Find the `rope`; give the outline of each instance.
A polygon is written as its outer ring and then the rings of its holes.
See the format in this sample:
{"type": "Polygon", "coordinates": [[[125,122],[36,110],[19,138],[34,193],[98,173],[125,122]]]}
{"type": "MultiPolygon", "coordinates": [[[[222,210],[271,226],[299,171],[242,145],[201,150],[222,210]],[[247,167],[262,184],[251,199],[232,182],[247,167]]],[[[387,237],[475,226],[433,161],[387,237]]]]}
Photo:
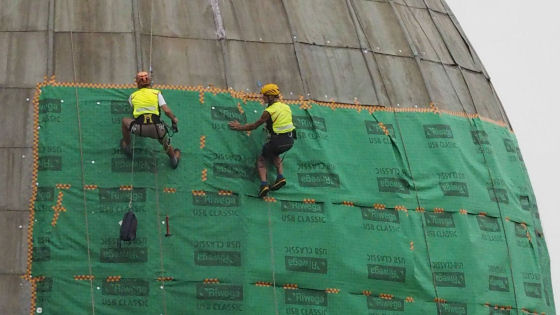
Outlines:
{"type": "MultiPolygon", "coordinates": [[[[154,165],[155,169],[154,173],[155,181],[155,194],[156,208],[157,218],[156,223],[158,227],[158,232],[160,251],[160,276],[163,277],[165,276],[165,272],[163,254],[162,228],[160,223],[161,217],[159,202],[158,174],[158,169],[157,156],[158,155],[154,154],[154,161],[155,161],[154,165]]],[[[161,284],[163,291],[162,297],[163,301],[163,308],[164,314],[167,314],[165,287],[165,282],[162,280],[161,284]]]]}
{"type": "Polygon", "coordinates": [[[273,237],[272,225],[271,208],[270,203],[268,203],[268,220],[269,240],[270,250],[271,260],[272,272],[272,276],[273,286],[272,284],[273,291],[275,310],[275,314],[278,315],[279,313],[278,299],[276,290],[275,265],[275,260],[274,256],[275,256],[274,250],[273,237]]]}
{"type": "Polygon", "coordinates": [[[150,6],[151,4],[150,13],[150,40],[149,59],[149,65],[150,77],[153,83],[153,78],[152,59],[152,50],[153,44],[152,46],[153,38],[153,0],[150,0],[150,6]]]}
{"type": "Polygon", "coordinates": [[[130,211],[132,209],[133,195],[134,185],[133,181],[134,175],[134,158],[135,144],[135,140],[136,136],[131,132],[132,142],[132,156],[131,175],[131,183],[130,198],[128,206],[130,211]]]}
{"type": "MultiPolygon", "coordinates": [[[[81,172],[82,191],[83,195],[84,214],[87,246],[88,262],[88,269],[89,275],[92,275],[92,270],[90,246],[89,230],[86,195],[85,182],[85,170],[84,166],[83,143],[82,128],[81,124],[79,102],[78,88],[75,84],[75,90],[76,106],[78,125],[78,131],[80,152],[81,172]]],[[[72,58],[73,80],[74,85],[77,81],[77,77],[75,57],[73,41],[73,17],[71,9],[71,4],[68,8],[70,19],[70,44],[72,58]]],[[[95,315],[95,303],[93,285],[93,278],[89,278],[90,286],[90,294],[91,298],[92,314],[95,315]]]]}

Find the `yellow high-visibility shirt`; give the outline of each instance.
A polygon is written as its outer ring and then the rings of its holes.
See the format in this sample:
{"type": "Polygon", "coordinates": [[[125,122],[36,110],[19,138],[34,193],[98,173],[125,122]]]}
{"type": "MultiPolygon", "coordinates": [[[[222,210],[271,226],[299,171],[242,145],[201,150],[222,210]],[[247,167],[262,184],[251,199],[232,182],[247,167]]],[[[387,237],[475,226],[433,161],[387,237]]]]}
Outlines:
{"type": "Polygon", "coordinates": [[[281,102],[276,102],[266,108],[265,111],[269,112],[273,124],[272,128],[273,128],[274,133],[281,134],[290,132],[294,130],[295,128],[292,121],[292,114],[291,110],[289,106],[281,102]]]}
{"type": "Polygon", "coordinates": [[[143,114],[153,114],[160,115],[159,106],[165,104],[160,104],[159,99],[160,94],[162,93],[158,90],[149,88],[142,88],[132,93],[129,100],[133,108],[133,113],[134,119],[143,114]]]}

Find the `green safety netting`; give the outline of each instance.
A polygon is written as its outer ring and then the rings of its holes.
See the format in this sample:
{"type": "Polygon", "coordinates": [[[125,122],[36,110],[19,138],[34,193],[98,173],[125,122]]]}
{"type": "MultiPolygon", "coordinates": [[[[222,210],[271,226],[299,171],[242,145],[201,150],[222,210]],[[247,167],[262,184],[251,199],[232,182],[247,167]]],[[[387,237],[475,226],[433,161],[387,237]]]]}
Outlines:
{"type": "MultiPolygon", "coordinates": [[[[336,107],[310,102],[291,105],[298,134],[296,144],[283,158],[288,184],[265,200],[256,197],[258,182],[254,161],[267,137],[262,127],[250,133],[229,131],[227,121],[252,122],[261,116],[264,106],[256,100],[237,98],[227,91],[163,89],[163,94],[180,121],[171,143],[184,152],[178,169],[173,170],[157,141],[135,137],[134,163],[119,150],[121,117],[131,115],[127,99],[133,89],[48,86],[40,88],[37,123],[38,127],[36,190],[32,202],[32,262],[28,276],[34,284],[33,310],[45,314],[130,314],[321,314],[519,314],[525,311],[554,314],[549,260],[530,183],[513,133],[504,126],[478,118],[423,110],[367,110],[360,106],[336,107]],[[119,222],[128,208],[130,197],[139,222],[137,238],[134,242],[119,242],[119,222]]],[[[273,181],[276,173],[271,168],[269,180],[273,181]]]]}

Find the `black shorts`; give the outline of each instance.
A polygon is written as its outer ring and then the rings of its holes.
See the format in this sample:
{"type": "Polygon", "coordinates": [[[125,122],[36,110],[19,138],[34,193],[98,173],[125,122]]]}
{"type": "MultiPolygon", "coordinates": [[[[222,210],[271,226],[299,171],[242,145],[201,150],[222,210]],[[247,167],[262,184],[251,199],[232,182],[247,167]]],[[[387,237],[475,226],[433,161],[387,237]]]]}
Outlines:
{"type": "Polygon", "coordinates": [[[153,114],[151,123],[144,123],[144,119],[143,115],[138,116],[131,124],[129,128],[132,133],[138,136],[145,137],[153,138],[154,139],[159,139],[160,143],[164,143],[167,134],[165,126],[160,120],[158,116],[154,115],[153,114]]]}
{"type": "Polygon", "coordinates": [[[287,133],[283,134],[272,135],[270,139],[267,143],[263,145],[262,152],[262,156],[268,159],[278,156],[283,153],[291,149],[294,143],[294,139],[292,136],[292,131],[287,133]]]}

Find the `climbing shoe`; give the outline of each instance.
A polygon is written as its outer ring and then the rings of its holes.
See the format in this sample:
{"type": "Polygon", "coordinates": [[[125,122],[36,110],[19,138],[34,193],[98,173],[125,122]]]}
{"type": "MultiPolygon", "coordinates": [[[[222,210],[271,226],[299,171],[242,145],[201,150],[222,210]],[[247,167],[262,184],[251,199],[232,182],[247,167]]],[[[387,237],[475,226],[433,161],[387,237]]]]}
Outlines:
{"type": "Polygon", "coordinates": [[[261,185],[259,191],[258,195],[259,197],[263,197],[267,195],[270,189],[268,185],[261,185]]]}
{"type": "Polygon", "coordinates": [[[285,185],[286,185],[286,180],[283,176],[282,178],[277,178],[273,185],[270,188],[270,190],[274,191],[279,189],[285,185]]]}
{"type": "Polygon", "coordinates": [[[179,149],[175,149],[172,157],[170,157],[170,164],[173,169],[176,169],[178,165],[180,160],[181,152],[179,149]]]}
{"type": "Polygon", "coordinates": [[[121,150],[127,157],[131,158],[132,154],[132,152],[129,145],[125,145],[124,139],[121,139],[120,142],[120,146],[121,150]]]}

